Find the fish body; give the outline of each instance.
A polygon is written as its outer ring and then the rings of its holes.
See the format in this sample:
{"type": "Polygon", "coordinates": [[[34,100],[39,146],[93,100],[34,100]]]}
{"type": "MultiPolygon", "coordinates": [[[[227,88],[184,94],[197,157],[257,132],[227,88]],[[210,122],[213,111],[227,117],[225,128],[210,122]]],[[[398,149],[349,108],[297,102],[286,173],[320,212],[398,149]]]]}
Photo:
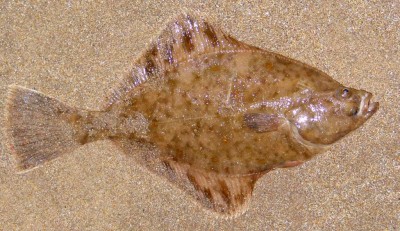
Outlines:
{"type": "Polygon", "coordinates": [[[297,166],[325,150],[328,146],[360,126],[378,110],[378,103],[369,103],[372,95],[366,91],[345,87],[326,74],[301,62],[240,42],[202,19],[184,14],[172,21],[160,35],[138,58],[119,86],[110,93],[103,111],[91,111],[73,108],[40,93],[19,87],[11,87],[7,109],[7,134],[21,170],[29,170],[89,142],[109,138],[125,152],[151,171],[166,178],[192,196],[205,207],[227,216],[234,216],[244,211],[256,181],[264,174],[276,168],[297,166]],[[138,147],[145,151],[138,154],[138,147]],[[38,139],[34,143],[29,139],[38,139]]]}
{"type": "Polygon", "coordinates": [[[318,79],[326,78],[325,86],[318,86],[327,90],[340,87],[338,83],[319,72],[300,64],[295,63],[273,54],[249,49],[245,50],[207,54],[196,56],[184,62],[158,79],[153,79],[137,87],[138,93],[114,105],[109,109],[121,112],[131,111],[138,112],[149,122],[143,138],[161,149],[163,158],[171,159],[180,163],[185,163],[209,171],[232,175],[259,173],[284,164],[288,161],[304,161],[316,154],[307,148],[304,144],[291,134],[290,124],[286,114],[309,99],[311,94],[304,89],[304,84],[316,84],[318,79]],[[262,119],[257,124],[257,119],[262,119]]]}

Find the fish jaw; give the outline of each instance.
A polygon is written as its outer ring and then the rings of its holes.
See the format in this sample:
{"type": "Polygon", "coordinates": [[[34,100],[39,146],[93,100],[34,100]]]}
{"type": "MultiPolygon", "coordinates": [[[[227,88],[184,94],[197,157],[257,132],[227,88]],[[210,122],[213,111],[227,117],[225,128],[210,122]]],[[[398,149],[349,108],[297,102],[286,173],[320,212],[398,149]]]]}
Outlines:
{"type": "Polygon", "coordinates": [[[358,113],[358,116],[362,116],[366,119],[370,118],[373,114],[375,114],[379,108],[379,102],[371,102],[372,94],[368,92],[364,92],[366,93],[362,96],[362,99],[360,103],[360,109],[358,113]]]}

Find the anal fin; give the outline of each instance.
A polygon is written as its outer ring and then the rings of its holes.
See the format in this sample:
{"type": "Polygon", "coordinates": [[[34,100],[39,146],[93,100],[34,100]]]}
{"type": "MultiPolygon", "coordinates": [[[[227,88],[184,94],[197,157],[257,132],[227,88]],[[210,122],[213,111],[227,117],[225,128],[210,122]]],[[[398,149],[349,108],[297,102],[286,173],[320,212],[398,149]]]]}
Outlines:
{"type": "Polygon", "coordinates": [[[208,209],[219,214],[226,218],[237,216],[245,212],[254,187],[255,183],[262,174],[239,176],[230,176],[195,168],[187,165],[178,163],[174,161],[170,160],[163,163],[168,167],[169,175],[172,176],[172,180],[180,186],[203,206],[208,209]]]}
{"type": "Polygon", "coordinates": [[[219,216],[226,218],[234,217],[240,215],[245,212],[255,184],[256,182],[265,172],[257,174],[247,175],[230,175],[220,174],[216,172],[208,171],[194,167],[184,163],[180,163],[171,159],[164,159],[160,153],[150,147],[151,145],[139,142],[134,142],[126,140],[115,140],[117,145],[122,149],[124,153],[128,155],[132,158],[139,164],[154,174],[165,178],[174,185],[182,190],[189,195],[204,208],[216,213],[219,216]]]}

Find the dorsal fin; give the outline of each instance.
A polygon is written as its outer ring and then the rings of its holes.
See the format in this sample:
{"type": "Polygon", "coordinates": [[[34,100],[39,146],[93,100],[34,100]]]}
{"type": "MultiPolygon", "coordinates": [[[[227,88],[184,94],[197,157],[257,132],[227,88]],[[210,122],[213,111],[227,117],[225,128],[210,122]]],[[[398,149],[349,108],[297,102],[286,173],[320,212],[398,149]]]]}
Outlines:
{"type": "Polygon", "coordinates": [[[135,61],[130,71],[122,80],[119,86],[112,90],[106,101],[108,106],[120,99],[134,88],[152,78],[162,77],[168,71],[179,66],[179,63],[199,55],[216,52],[241,50],[258,49],[252,46],[248,45],[233,38],[221,30],[202,19],[194,17],[188,14],[181,14],[171,21],[161,33],[135,61]]]}

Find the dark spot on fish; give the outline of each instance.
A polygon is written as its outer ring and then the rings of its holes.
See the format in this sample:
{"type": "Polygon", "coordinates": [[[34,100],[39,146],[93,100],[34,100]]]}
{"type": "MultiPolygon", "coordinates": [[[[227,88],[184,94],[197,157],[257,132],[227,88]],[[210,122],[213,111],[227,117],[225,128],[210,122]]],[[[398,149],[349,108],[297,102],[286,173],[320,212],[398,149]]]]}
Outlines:
{"type": "Polygon", "coordinates": [[[234,199],[239,203],[237,204],[243,204],[244,202],[245,197],[244,196],[242,193],[238,193],[240,194],[235,195],[234,199]]]}
{"type": "Polygon", "coordinates": [[[252,179],[251,181],[247,181],[247,186],[250,190],[248,191],[252,192],[253,190],[254,183],[258,178],[260,176],[254,175],[253,174],[252,179]]]}
{"type": "Polygon", "coordinates": [[[172,78],[169,78],[167,84],[168,82],[169,87],[172,93],[174,91],[177,86],[177,82],[176,79],[172,78]]]}
{"type": "MultiPolygon", "coordinates": [[[[180,149],[176,149],[175,151],[175,155],[178,160],[181,160],[184,156],[184,152],[180,149]]],[[[180,139],[178,143],[175,143],[175,146],[179,146],[180,145],[177,145],[181,143],[180,139]]]]}
{"type": "Polygon", "coordinates": [[[205,196],[212,201],[213,199],[212,193],[211,192],[209,188],[207,188],[203,190],[205,196]]]}
{"type": "Polygon", "coordinates": [[[218,155],[214,155],[211,157],[211,161],[214,165],[215,164],[219,163],[219,156],[218,155]]]}
{"type": "Polygon", "coordinates": [[[200,184],[199,184],[194,176],[189,172],[188,171],[187,176],[189,180],[195,188],[197,190],[201,190],[200,184]]]}
{"type": "Polygon", "coordinates": [[[186,107],[190,108],[194,105],[193,104],[190,98],[189,97],[185,97],[185,103],[186,107]]]}
{"type": "MultiPolygon", "coordinates": [[[[121,118],[125,118],[123,119],[129,118],[129,114],[124,111],[119,114],[121,118]]],[[[144,97],[143,101],[147,100],[145,98],[144,97]]],[[[124,109],[127,110],[129,109],[124,109]]]]}
{"type": "MultiPolygon", "coordinates": [[[[230,168],[227,166],[223,168],[224,169],[220,171],[224,173],[227,174],[230,172],[230,168]]],[[[226,154],[227,159],[231,159],[231,157],[229,153],[226,154]]]]}
{"type": "Polygon", "coordinates": [[[158,49],[156,45],[155,45],[149,50],[148,54],[154,57],[156,57],[158,53],[158,49]]]}
{"type": "Polygon", "coordinates": [[[141,144],[145,144],[147,141],[144,139],[138,137],[133,133],[129,133],[128,135],[128,139],[133,140],[137,140],[137,142],[141,144]]]}
{"type": "Polygon", "coordinates": [[[188,53],[192,52],[194,49],[194,45],[192,40],[192,36],[190,32],[191,31],[188,31],[184,30],[182,36],[183,42],[183,46],[184,50],[188,53]]]}
{"type": "Polygon", "coordinates": [[[277,62],[284,65],[285,66],[287,66],[291,64],[290,60],[288,60],[288,59],[278,55],[276,57],[277,62]]]}
{"type": "Polygon", "coordinates": [[[193,72],[192,75],[194,76],[193,79],[195,82],[201,81],[200,80],[201,78],[199,74],[193,72]]]}
{"type": "Polygon", "coordinates": [[[220,180],[219,183],[221,191],[221,195],[224,201],[228,204],[230,204],[231,200],[230,195],[230,191],[227,185],[226,186],[226,182],[222,180],[220,180]]]}
{"type": "Polygon", "coordinates": [[[164,108],[164,113],[166,118],[171,118],[175,115],[171,112],[171,110],[167,108],[164,108]]]}
{"type": "Polygon", "coordinates": [[[265,66],[269,71],[272,71],[274,67],[274,66],[271,62],[267,62],[266,61],[265,66]]]}
{"type": "Polygon", "coordinates": [[[306,75],[310,77],[311,76],[316,74],[316,72],[312,69],[306,69],[306,75]]]}
{"type": "Polygon", "coordinates": [[[149,57],[147,57],[145,66],[145,70],[148,75],[153,75],[155,72],[156,68],[155,64],[151,58],[149,57]]]}
{"type": "Polygon", "coordinates": [[[89,136],[88,132],[85,132],[79,136],[78,141],[79,143],[83,145],[87,143],[88,143],[89,137],[89,136]]]}
{"type": "Polygon", "coordinates": [[[214,65],[210,67],[209,66],[209,70],[212,72],[219,72],[221,70],[221,66],[219,65],[214,65]]]}
{"type": "Polygon", "coordinates": [[[74,113],[70,115],[68,119],[69,122],[72,123],[76,123],[83,117],[77,113],[74,113]]]}
{"type": "Polygon", "coordinates": [[[207,37],[209,40],[212,46],[218,46],[219,42],[218,38],[214,30],[208,23],[204,22],[204,32],[207,37]]]}
{"type": "Polygon", "coordinates": [[[290,74],[286,71],[283,71],[283,76],[284,74],[283,80],[289,79],[290,78],[290,74]]]}

